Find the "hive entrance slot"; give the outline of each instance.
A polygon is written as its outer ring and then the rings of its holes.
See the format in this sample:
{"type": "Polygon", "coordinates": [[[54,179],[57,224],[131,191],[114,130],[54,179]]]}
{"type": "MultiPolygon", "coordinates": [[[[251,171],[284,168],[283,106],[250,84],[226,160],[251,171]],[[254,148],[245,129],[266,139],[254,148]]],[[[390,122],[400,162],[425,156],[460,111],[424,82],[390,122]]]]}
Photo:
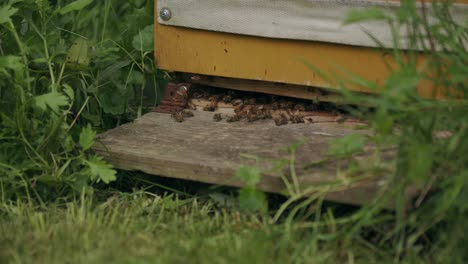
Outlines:
{"type": "Polygon", "coordinates": [[[322,102],[309,99],[297,98],[281,96],[254,91],[239,90],[224,88],[219,88],[201,84],[193,84],[186,92],[185,96],[179,98],[181,103],[173,105],[173,93],[181,94],[176,90],[182,87],[188,87],[186,83],[181,84],[169,84],[162,102],[161,106],[155,109],[156,112],[171,113],[176,121],[181,122],[185,120],[183,116],[187,114],[187,111],[200,111],[213,112],[213,120],[217,122],[253,122],[266,119],[272,119],[278,126],[287,124],[310,123],[339,122],[348,122],[355,123],[361,121],[349,115],[343,108],[336,104],[331,102],[322,102]],[[180,106],[184,106],[186,110],[182,112],[183,108],[180,106]],[[171,112],[166,110],[171,108],[171,112]]]}

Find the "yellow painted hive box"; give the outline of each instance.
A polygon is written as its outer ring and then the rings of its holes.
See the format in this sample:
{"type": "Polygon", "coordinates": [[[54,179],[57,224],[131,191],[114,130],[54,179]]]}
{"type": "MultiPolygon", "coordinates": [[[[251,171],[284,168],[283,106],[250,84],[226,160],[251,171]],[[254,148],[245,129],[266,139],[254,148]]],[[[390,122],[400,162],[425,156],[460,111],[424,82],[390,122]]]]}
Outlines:
{"type": "MultiPolygon", "coordinates": [[[[381,7],[391,12],[399,7],[400,1],[376,0],[274,0],[157,0],[155,6],[155,51],[156,63],[159,68],[172,72],[185,74],[189,81],[197,82],[201,80],[221,86],[238,89],[240,80],[260,81],[275,84],[285,84],[302,87],[337,88],[334,84],[328,83],[310,69],[305,62],[312,64],[326,74],[339,72],[336,69],[345,69],[364,78],[382,84],[390,72],[384,61],[391,62],[389,54],[382,51],[367,33],[376,37],[387,47],[392,47],[393,41],[389,26],[381,21],[373,21],[357,24],[343,25],[343,21],[350,10],[372,7],[381,7]]],[[[452,6],[451,12],[456,19],[465,19],[468,12],[468,0],[460,0],[452,6]]],[[[432,89],[430,84],[421,84],[419,93],[429,96],[432,89]]],[[[307,98],[307,88],[300,93],[290,95],[307,98]]],[[[365,91],[362,87],[350,85],[349,90],[365,91]]],[[[425,59],[421,54],[420,59],[425,59]]]]}

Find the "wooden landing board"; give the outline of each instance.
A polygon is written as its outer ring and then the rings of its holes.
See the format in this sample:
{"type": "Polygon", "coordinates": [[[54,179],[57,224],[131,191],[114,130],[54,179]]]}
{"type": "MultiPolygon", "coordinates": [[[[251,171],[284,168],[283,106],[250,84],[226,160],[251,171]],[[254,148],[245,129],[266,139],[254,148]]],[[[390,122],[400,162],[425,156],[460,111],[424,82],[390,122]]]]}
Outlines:
{"type": "MultiPolygon", "coordinates": [[[[99,135],[95,150],[116,167],[125,170],[137,170],[156,175],[230,186],[243,186],[241,182],[234,176],[237,169],[241,164],[251,164],[252,160],[241,157],[241,153],[261,157],[262,180],[258,186],[260,190],[279,193],[285,190],[285,186],[278,174],[271,171],[272,164],[271,160],[286,159],[290,157],[286,149],[291,144],[303,142],[297,150],[295,164],[300,184],[303,187],[339,180],[335,166],[331,165],[304,169],[307,165],[321,160],[326,155],[329,140],[354,132],[354,124],[323,123],[311,124],[290,124],[276,127],[273,120],[263,120],[250,123],[243,121],[232,123],[212,121],[213,113],[194,110],[195,116],[181,123],[175,122],[169,114],[149,113],[134,122],[119,127],[99,135]]],[[[376,185],[372,183],[361,183],[343,191],[327,194],[326,199],[351,204],[362,204],[373,198],[377,190],[376,185]]]]}

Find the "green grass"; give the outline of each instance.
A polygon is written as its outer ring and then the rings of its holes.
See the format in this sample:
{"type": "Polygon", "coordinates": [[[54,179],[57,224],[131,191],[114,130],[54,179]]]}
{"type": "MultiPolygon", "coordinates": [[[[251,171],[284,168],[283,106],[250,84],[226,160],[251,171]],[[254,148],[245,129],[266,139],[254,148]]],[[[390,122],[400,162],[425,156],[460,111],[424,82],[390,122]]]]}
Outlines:
{"type": "Polygon", "coordinates": [[[430,251],[420,252],[417,246],[406,250],[404,256],[396,257],[391,243],[379,243],[380,238],[392,231],[390,223],[381,215],[368,223],[374,228],[365,228],[363,232],[351,233],[353,223],[347,224],[343,219],[360,211],[355,207],[331,203],[311,204],[307,211],[313,215],[305,218],[306,213],[290,221],[291,212],[301,201],[292,204],[279,221],[274,221],[274,216],[288,198],[277,195],[268,195],[269,210],[265,213],[251,213],[242,209],[237,189],[163,178],[137,173],[119,173],[118,181],[110,187],[100,186],[73,200],[51,202],[44,207],[34,203],[26,203],[21,201],[0,203],[0,263],[320,263],[428,263],[428,259],[436,263],[443,263],[444,255],[439,256],[430,251]],[[317,211],[322,214],[321,221],[317,219],[317,211]]]}
{"type": "Polygon", "coordinates": [[[269,224],[264,217],[217,206],[209,199],[197,198],[182,199],[173,194],[162,196],[137,191],[132,193],[124,193],[118,192],[99,202],[89,197],[85,197],[73,202],[62,204],[51,204],[45,210],[21,203],[0,205],[0,263],[13,263],[380,263],[391,260],[391,255],[370,249],[368,245],[344,240],[318,243],[317,237],[311,229],[299,229],[297,225],[269,224]]]}

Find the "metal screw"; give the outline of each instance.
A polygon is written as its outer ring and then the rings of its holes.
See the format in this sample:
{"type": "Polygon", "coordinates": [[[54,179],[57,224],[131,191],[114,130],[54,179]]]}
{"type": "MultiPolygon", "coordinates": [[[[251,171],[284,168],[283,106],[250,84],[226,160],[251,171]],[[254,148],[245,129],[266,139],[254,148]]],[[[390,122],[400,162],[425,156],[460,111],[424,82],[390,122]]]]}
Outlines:
{"type": "Polygon", "coordinates": [[[183,85],[179,87],[179,92],[182,93],[187,93],[188,91],[188,87],[184,85],[183,85]]]}
{"type": "Polygon", "coordinates": [[[171,12],[172,11],[168,8],[165,7],[161,9],[159,13],[160,18],[164,21],[166,21],[170,20],[172,16],[171,12]]]}

